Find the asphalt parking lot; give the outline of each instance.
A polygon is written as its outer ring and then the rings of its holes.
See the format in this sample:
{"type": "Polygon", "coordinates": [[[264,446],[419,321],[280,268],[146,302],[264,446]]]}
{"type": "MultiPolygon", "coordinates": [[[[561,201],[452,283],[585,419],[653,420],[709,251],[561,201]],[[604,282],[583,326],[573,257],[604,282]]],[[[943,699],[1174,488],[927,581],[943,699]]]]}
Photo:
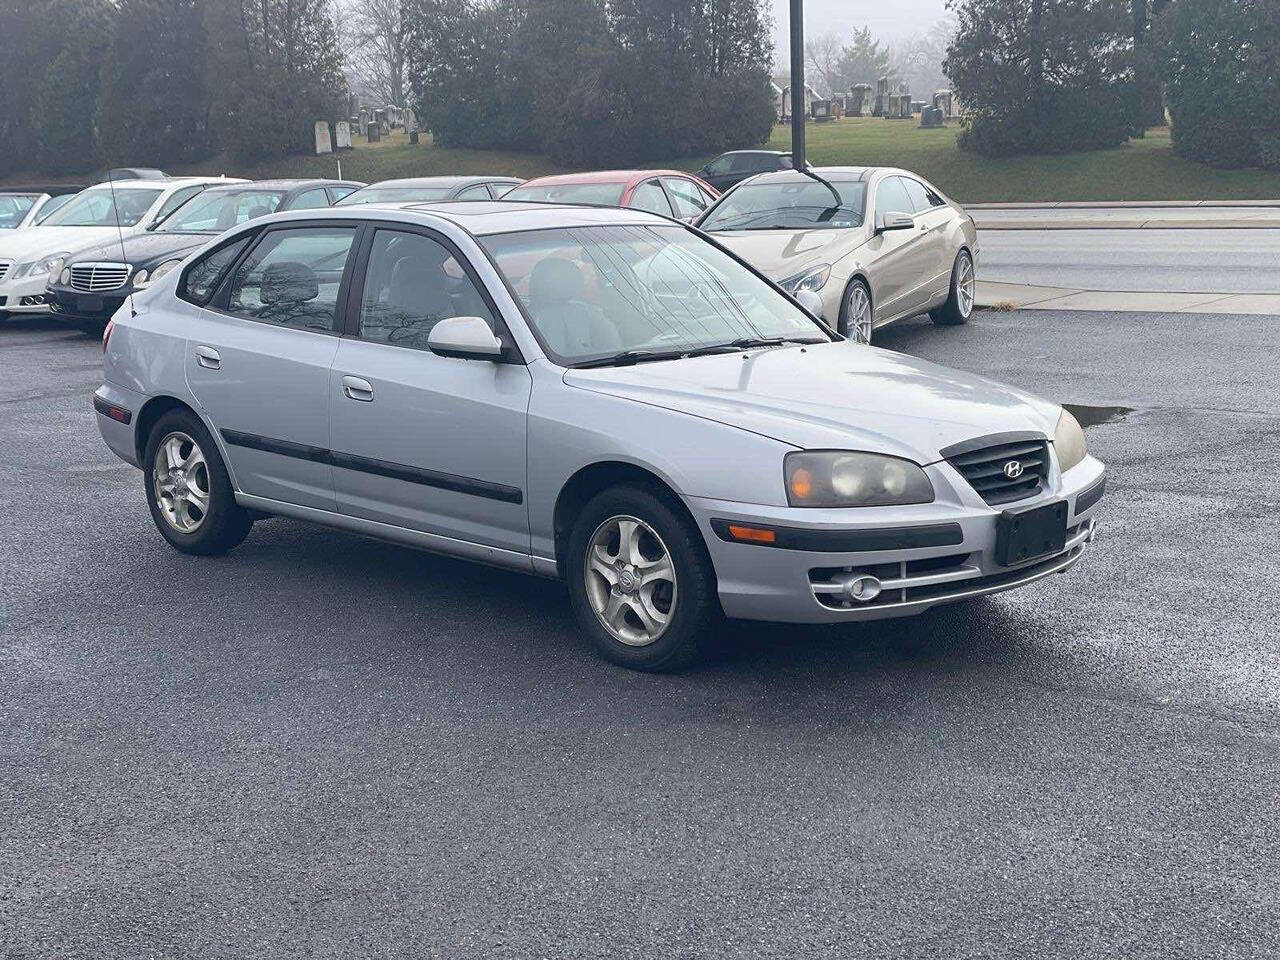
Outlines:
{"type": "Polygon", "coordinates": [[[182,557],[153,531],[137,473],[113,460],[99,441],[89,401],[102,356],[96,341],[35,321],[0,328],[0,957],[270,957],[1274,957],[1280,950],[1280,392],[1275,317],[1017,312],[980,314],[966,328],[940,329],[919,320],[881,334],[881,344],[1024,386],[1086,409],[1091,447],[1111,468],[1099,542],[1071,573],[1017,592],[905,621],[836,628],[734,625],[711,663],[685,676],[642,676],[607,666],[575,637],[560,586],[279,519],[259,524],[244,546],[219,560],[182,557]]]}

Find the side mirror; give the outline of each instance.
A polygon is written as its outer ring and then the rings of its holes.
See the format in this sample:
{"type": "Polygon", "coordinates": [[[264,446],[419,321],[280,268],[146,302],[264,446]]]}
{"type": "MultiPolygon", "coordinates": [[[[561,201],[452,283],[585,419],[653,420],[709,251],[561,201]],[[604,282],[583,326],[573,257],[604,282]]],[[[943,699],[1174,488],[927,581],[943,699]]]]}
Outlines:
{"type": "Polygon", "coordinates": [[[877,228],[876,233],[913,229],[915,225],[914,216],[900,212],[888,212],[884,215],[882,223],[877,228]]]}
{"type": "Polygon", "coordinates": [[[821,318],[823,309],[823,301],[820,295],[813,291],[805,289],[800,291],[794,295],[794,299],[807,311],[816,317],[821,318]]]}
{"type": "Polygon", "coordinates": [[[439,356],[463,359],[496,360],[503,355],[502,343],[494,334],[485,320],[471,315],[441,320],[432,327],[428,339],[428,348],[439,356]]]}

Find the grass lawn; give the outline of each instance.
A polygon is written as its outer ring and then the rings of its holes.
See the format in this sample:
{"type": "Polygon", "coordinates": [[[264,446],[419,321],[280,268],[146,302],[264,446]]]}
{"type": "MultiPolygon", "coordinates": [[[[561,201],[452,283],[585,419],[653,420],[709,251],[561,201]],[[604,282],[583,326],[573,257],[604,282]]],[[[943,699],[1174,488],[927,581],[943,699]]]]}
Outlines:
{"type": "MultiPolygon", "coordinates": [[[[1280,173],[1260,170],[1218,170],[1174,157],[1167,128],[1150,131],[1147,137],[1110,150],[990,160],[957,149],[957,127],[923,130],[916,121],[894,121],[872,117],[809,124],[807,135],[810,162],[819,165],[895,165],[919,172],[961,202],[1087,200],[1208,200],[1280,198],[1280,173]]],[[[560,171],[542,155],[436,148],[426,136],[420,145],[409,145],[405,134],[395,134],[374,145],[357,139],[357,149],[340,155],[291,157],[251,166],[237,165],[218,158],[169,172],[235,175],[256,178],[336,175],[340,160],[344,177],[370,182],[397,177],[468,173],[502,174],[529,177],[560,171]]],[[[661,160],[650,165],[696,170],[708,157],[661,160]]],[[[790,127],[776,126],[769,147],[789,149],[790,127]]],[[[42,177],[11,177],[12,182],[42,177]]]]}

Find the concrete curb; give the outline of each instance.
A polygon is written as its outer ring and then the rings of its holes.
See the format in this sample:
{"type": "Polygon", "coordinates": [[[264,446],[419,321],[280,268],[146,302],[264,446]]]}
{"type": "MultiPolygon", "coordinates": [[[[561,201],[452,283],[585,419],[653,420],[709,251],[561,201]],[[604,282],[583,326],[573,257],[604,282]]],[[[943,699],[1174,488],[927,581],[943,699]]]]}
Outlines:
{"type": "Polygon", "coordinates": [[[1280,293],[1266,294],[1235,294],[1207,292],[1105,291],[1050,287],[989,281],[978,281],[975,304],[982,308],[1016,309],[1069,310],[1104,312],[1172,312],[1226,314],[1274,315],[1280,317],[1280,293]]]}

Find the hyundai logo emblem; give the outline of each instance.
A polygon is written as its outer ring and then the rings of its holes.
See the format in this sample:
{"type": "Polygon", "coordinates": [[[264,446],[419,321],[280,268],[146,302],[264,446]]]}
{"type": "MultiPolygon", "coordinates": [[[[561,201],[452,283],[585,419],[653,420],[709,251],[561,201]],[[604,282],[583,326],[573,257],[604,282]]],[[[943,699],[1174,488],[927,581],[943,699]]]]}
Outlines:
{"type": "Polygon", "coordinates": [[[1023,474],[1024,468],[1021,462],[1017,460],[1012,460],[1005,463],[1003,470],[1004,475],[1009,479],[1016,479],[1023,474]]]}

